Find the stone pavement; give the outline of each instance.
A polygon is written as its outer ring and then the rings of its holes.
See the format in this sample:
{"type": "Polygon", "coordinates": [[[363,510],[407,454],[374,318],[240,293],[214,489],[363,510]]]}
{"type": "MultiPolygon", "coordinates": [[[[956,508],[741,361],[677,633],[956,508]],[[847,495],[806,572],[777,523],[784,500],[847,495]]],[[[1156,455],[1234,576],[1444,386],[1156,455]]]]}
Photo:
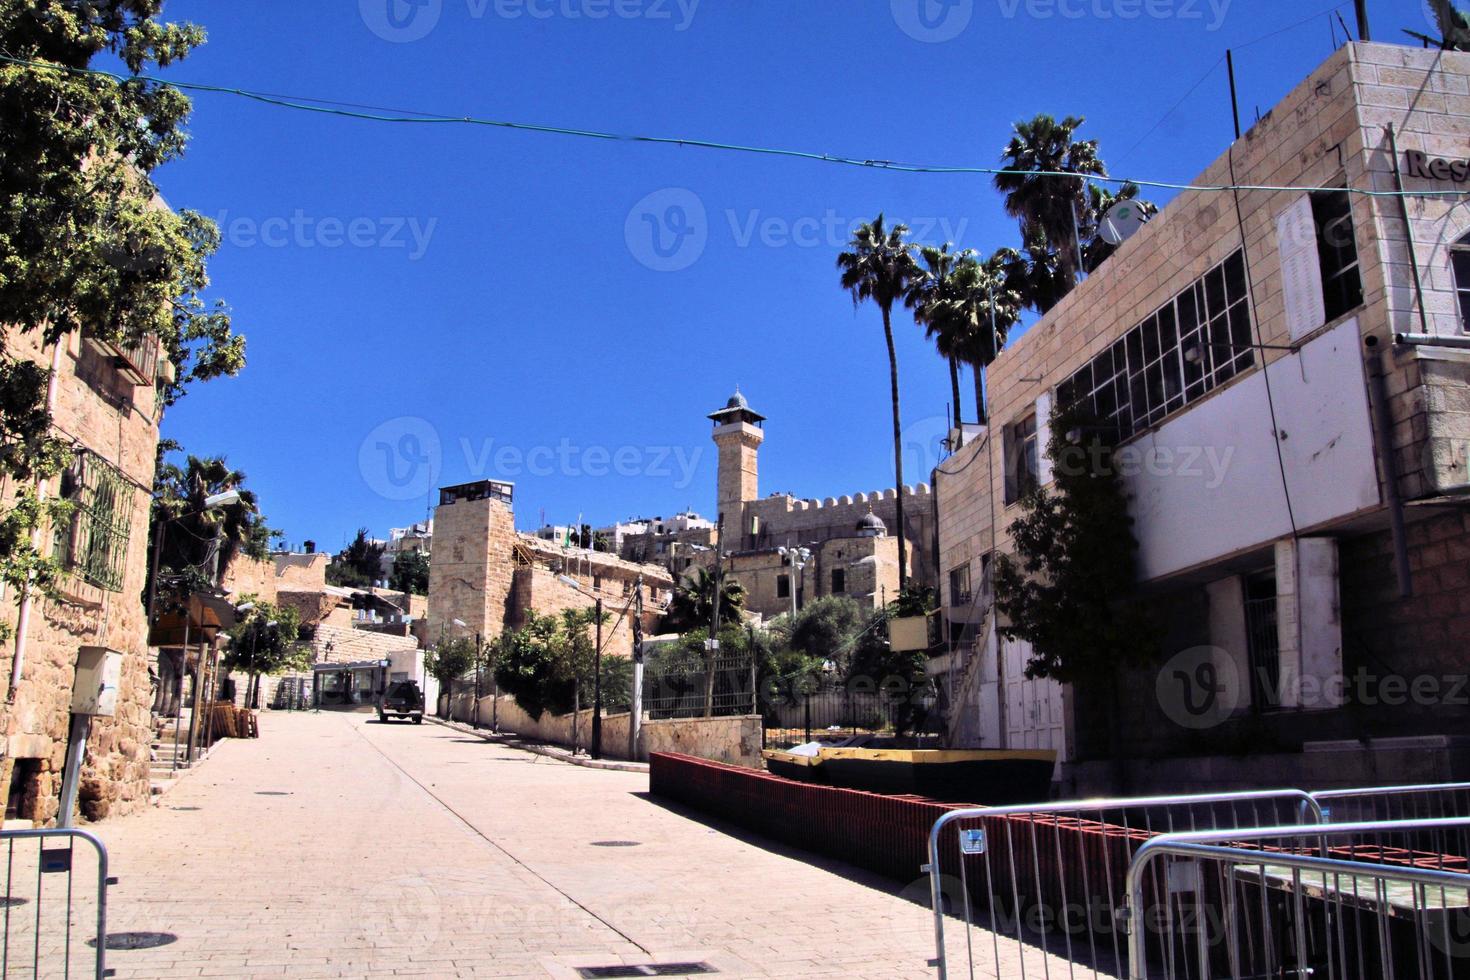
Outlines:
{"type": "Polygon", "coordinates": [[[121,882],[111,891],[109,932],[167,930],[178,941],[155,949],[110,951],[108,964],[122,977],[252,977],[437,976],[572,978],[579,967],[698,960],[731,977],[932,977],[932,921],[924,908],[897,897],[898,886],[845,866],[816,860],[664,806],[646,796],[647,776],[574,767],[433,725],[380,724],[369,714],[264,714],[260,740],[223,743],[210,762],[151,811],[97,825],[121,882]]]}

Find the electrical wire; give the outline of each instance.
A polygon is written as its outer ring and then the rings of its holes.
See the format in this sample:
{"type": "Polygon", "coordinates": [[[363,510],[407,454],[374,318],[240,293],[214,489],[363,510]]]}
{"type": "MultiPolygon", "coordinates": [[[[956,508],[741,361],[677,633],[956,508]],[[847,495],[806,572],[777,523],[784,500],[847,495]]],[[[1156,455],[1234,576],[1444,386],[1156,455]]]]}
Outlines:
{"type": "MultiPolygon", "coordinates": [[[[862,158],[785,148],[731,143],[695,138],[627,134],[467,116],[454,116],[367,107],[373,110],[340,108],[352,104],[304,97],[284,98],[257,91],[191,82],[170,81],[147,75],[123,75],[96,69],[71,67],[0,55],[0,64],[110,80],[116,84],[154,84],[182,91],[232,95],[276,107],[366,121],[401,124],[469,125],[609,141],[698,148],[914,174],[1055,177],[1076,178],[1078,174],[1060,171],[1016,170],[997,167],[927,165],[872,158],[862,158]]],[[[1092,177],[1088,179],[1103,183],[1165,190],[1225,193],[1246,191],[1303,193],[1319,191],[1340,191],[1345,188],[1237,184],[1207,185],[1128,177],[1092,177]]],[[[1470,196],[1470,190],[1428,190],[1406,191],[1348,187],[1348,193],[1373,198],[1457,198],[1470,196]]]]}

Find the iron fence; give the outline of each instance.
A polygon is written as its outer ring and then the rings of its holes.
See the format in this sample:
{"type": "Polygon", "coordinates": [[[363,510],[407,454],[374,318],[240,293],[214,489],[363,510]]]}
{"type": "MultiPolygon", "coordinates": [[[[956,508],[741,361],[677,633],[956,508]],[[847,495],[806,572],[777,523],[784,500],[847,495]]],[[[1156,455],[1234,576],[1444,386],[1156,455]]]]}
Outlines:
{"type": "MultiPolygon", "coordinates": [[[[761,703],[767,747],[781,749],[816,740],[827,742],[846,741],[864,735],[912,735],[916,746],[924,744],[924,736],[941,720],[935,708],[936,698],[931,690],[873,691],[850,685],[810,686],[796,683],[788,686],[769,685],[762,693],[761,703]]],[[[939,739],[935,736],[929,739],[937,747],[939,739]]]]}
{"type": "Polygon", "coordinates": [[[0,840],[4,845],[6,892],[0,899],[3,935],[0,939],[0,978],[92,976],[98,980],[110,974],[104,965],[107,943],[107,888],[117,881],[109,876],[107,847],[94,835],[81,829],[0,830],[0,840]],[[88,849],[95,855],[95,888],[91,886],[85,871],[88,849]]]}
{"type": "Polygon", "coordinates": [[[1220,830],[1165,835],[1145,843],[1136,853],[1128,872],[1129,976],[1134,979],[1171,978],[1322,976],[1347,980],[1411,977],[1421,980],[1470,976],[1470,879],[1464,855],[1418,850],[1419,842],[1428,838],[1464,840],[1470,819],[1452,818],[1220,830]]]}
{"type": "Polygon", "coordinates": [[[651,719],[664,719],[753,714],[757,711],[756,676],[751,658],[746,655],[710,658],[682,656],[649,660],[644,672],[643,709],[651,719]]]}
{"type": "Polygon", "coordinates": [[[1320,823],[1318,805],[1302,790],[1270,791],[1080,801],[955,810],[938,819],[929,833],[927,875],[934,925],[938,976],[946,980],[952,960],[964,963],[966,975],[994,970],[996,976],[1058,975],[1124,976],[1129,944],[1119,913],[1126,905],[1128,868],[1141,847],[1156,835],[1176,831],[1320,823]],[[953,949],[946,937],[946,917],[960,918],[965,928],[953,949]]]}

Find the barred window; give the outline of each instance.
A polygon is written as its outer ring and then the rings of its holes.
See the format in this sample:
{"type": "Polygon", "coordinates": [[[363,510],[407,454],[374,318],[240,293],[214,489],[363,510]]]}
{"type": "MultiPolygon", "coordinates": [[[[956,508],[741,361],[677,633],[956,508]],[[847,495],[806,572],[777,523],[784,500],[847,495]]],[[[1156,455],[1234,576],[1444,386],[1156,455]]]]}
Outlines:
{"type": "Polygon", "coordinates": [[[1160,423],[1168,415],[1193,402],[1254,365],[1255,359],[1243,253],[1238,250],[1138,325],[1059,386],[1057,395],[1062,404],[1079,405],[1115,432],[1119,442],[1160,423]]]}
{"type": "Polygon", "coordinates": [[[84,451],[62,478],[61,496],[75,505],[70,517],[55,528],[54,554],[65,569],[108,591],[120,591],[123,583],[130,530],[133,488],[117,468],[93,453],[84,451]]]}

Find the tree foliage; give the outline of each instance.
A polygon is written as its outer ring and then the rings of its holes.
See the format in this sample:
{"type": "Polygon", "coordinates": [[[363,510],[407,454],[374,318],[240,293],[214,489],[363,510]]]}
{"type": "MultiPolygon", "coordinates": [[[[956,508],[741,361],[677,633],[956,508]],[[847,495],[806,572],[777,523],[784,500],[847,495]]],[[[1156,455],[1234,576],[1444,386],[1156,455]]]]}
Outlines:
{"type": "Polygon", "coordinates": [[[873,302],[880,309],[889,362],[895,485],[899,490],[896,501],[899,576],[901,586],[907,581],[903,463],[903,448],[898,361],[892,328],[892,307],[908,294],[913,283],[921,274],[908,238],[909,229],[903,223],[888,227],[880,212],[873,222],[859,225],[848,245],[848,250],[840,253],[836,260],[841,288],[849,293],[855,308],[865,302],[873,302]]]}
{"type": "Polygon", "coordinates": [[[229,632],[230,645],[222,661],[228,670],[257,674],[276,674],[293,669],[305,669],[309,663],[309,648],[300,643],[300,614],[295,608],[261,601],[251,594],[242,599],[256,604],[229,632]]]}
{"type": "MultiPolygon", "coordinates": [[[[675,586],[663,627],[669,632],[686,633],[698,629],[708,630],[712,623],[716,586],[716,577],[713,571],[702,566],[692,566],[675,586]]],[[[746,594],[743,586],[732,576],[720,576],[721,617],[733,622],[744,607],[746,594]]]]}
{"type": "Polygon", "coordinates": [[[413,550],[405,550],[399,552],[395,557],[390,571],[389,584],[393,590],[416,595],[428,595],[430,562],[428,555],[421,551],[413,550]]]}
{"type": "Polygon", "coordinates": [[[446,692],[451,682],[462,677],[473,669],[476,656],[476,643],[471,637],[457,637],[441,641],[437,647],[429,649],[425,655],[425,668],[428,674],[436,678],[446,692]]]}
{"type": "Polygon", "coordinates": [[[386,546],[369,538],[367,528],[360,528],[352,542],[334,557],[326,570],[326,581],[330,584],[350,588],[369,588],[382,579],[382,560],[386,546]]]}
{"type": "Polygon", "coordinates": [[[1025,670],[1028,677],[1050,677],[1067,684],[1112,677],[1124,666],[1146,660],[1157,651],[1158,633],[1136,594],[1138,546],[1126,496],[1112,460],[1111,431],[1075,408],[1060,406],[1053,412],[1048,452],[1053,461],[1055,491],[1039,487],[1022,500],[1024,514],[1010,526],[1017,557],[1000,556],[995,577],[996,606],[1009,622],[998,630],[1003,637],[1030,642],[1034,653],[1025,670]]]}
{"type": "MultiPolygon", "coordinates": [[[[538,720],[543,713],[566,714],[574,709],[580,693],[580,708],[591,708],[596,666],[596,649],[592,630],[597,621],[594,609],[569,609],[553,615],[541,615],[529,610],[524,627],[501,636],[495,660],[495,678],[501,690],[512,695],[520,708],[538,720]]],[[[629,702],[632,665],[626,657],[602,657],[603,704],[605,709],[626,708],[629,702]]]]}
{"type": "Polygon", "coordinates": [[[218,584],[238,554],[261,560],[269,557],[272,541],[282,533],[272,528],[260,512],[256,495],[245,487],[246,473],[231,468],[224,457],[198,457],[188,453],[183,466],[170,461],[169,455],[180,450],[176,442],[161,441],[155,471],[149,542],[150,560],[159,522],[166,522],[159,565],[162,578],[185,580],[191,588],[207,588],[218,584]],[[206,509],[206,498],[232,490],[239,491],[240,501],[226,506],[206,509]]]}

